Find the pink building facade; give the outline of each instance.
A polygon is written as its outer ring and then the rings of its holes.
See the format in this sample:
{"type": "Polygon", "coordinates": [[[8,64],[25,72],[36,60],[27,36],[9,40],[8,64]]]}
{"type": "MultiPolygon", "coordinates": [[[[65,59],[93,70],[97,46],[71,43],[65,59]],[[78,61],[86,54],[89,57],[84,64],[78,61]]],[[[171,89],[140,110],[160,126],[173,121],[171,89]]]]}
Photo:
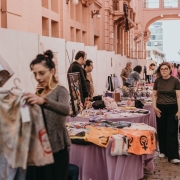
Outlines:
{"type": "Polygon", "coordinates": [[[59,38],[63,38],[67,41],[77,42],[81,42],[88,46],[97,46],[98,50],[102,50],[113,51],[117,54],[133,59],[146,59],[146,44],[150,36],[150,33],[148,29],[149,25],[153,22],[162,19],[176,19],[180,17],[180,0],[177,1],[177,5],[174,7],[166,7],[167,0],[159,0],[154,7],[150,7],[150,0],[0,0],[0,7],[1,11],[0,16],[0,27],[10,29],[35,33],[39,35],[59,38]],[[79,1],[78,5],[74,5],[75,1],[79,1]],[[128,5],[125,8],[124,4],[128,5]],[[101,17],[99,18],[98,13],[101,17]]]}

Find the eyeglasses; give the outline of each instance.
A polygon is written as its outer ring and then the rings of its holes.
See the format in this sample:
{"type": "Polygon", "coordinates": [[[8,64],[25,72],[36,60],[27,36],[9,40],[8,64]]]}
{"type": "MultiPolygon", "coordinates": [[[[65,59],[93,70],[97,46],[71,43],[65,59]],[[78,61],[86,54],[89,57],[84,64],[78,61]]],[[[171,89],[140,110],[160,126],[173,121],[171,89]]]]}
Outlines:
{"type": "Polygon", "coordinates": [[[170,69],[168,68],[162,68],[159,70],[164,71],[168,71],[170,69]]]}

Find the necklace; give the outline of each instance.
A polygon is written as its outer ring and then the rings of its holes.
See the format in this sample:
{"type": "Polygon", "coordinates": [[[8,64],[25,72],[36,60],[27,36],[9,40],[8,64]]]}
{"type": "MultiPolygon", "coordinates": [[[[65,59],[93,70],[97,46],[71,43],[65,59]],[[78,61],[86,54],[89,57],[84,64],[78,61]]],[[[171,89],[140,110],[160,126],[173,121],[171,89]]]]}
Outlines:
{"type": "Polygon", "coordinates": [[[48,85],[51,90],[54,90],[58,85],[58,83],[53,87],[52,88],[50,84],[52,80],[52,76],[51,75],[49,81],[48,85]]]}

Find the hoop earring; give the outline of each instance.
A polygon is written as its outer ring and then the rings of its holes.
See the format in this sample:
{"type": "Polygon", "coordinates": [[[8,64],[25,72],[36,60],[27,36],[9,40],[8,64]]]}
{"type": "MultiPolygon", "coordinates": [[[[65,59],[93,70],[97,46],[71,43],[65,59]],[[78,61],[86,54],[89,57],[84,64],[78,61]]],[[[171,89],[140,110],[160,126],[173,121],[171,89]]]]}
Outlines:
{"type": "Polygon", "coordinates": [[[51,74],[48,85],[49,89],[53,90],[58,86],[58,82],[55,86],[56,87],[51,87],[51,84],[50,86],[52,79],[52,74],[51,74]]]}

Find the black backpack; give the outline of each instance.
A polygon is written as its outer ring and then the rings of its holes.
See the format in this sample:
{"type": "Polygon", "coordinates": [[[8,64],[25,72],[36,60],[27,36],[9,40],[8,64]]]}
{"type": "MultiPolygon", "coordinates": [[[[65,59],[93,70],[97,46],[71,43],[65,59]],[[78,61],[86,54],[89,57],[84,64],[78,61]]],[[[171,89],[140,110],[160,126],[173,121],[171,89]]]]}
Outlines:
{"type": "Polygon", "coordinates": [[[100,100],[98,100],[96,101],[92,104],[92,107],[95,109],[104,109],[105,107],[104,101],[100,100]]]}

